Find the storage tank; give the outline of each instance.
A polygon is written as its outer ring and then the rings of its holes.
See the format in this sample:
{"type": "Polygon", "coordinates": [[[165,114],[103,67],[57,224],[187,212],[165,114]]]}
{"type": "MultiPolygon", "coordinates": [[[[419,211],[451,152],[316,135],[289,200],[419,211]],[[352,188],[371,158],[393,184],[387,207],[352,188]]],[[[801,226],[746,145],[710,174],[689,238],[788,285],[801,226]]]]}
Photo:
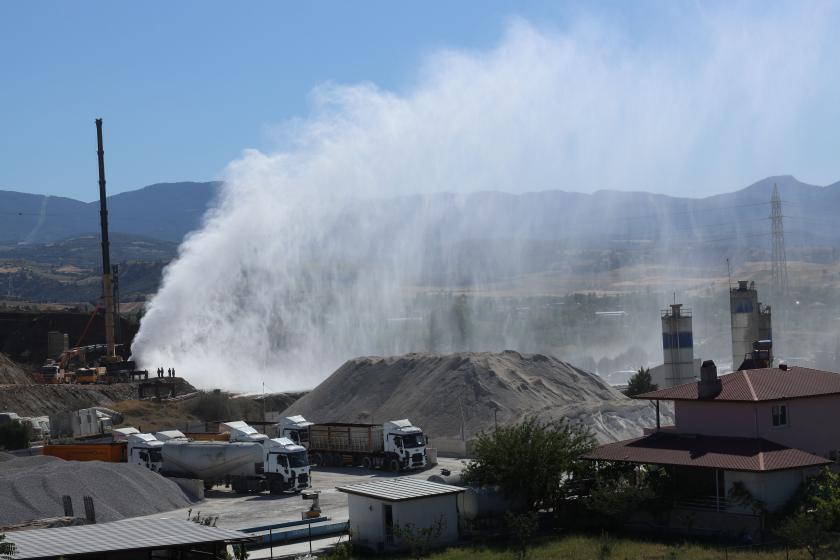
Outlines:
{"type": "Polygon", "coordinates": [[[654,381],[660,389],[696,381],[694,362],[692,316],[691,310],[682,308],[682,304],[671,304],[670,309],[661,311],[661,318],[663,338],[664,374],[664,379],[654,381]]]}
{"type": "Polygon", "coordinates": [[[206,481],[219,480],[229,475],[253,476],[263,465],[263,446],[258,443],[232,443],[212,441],[187,441],[171,440],[165,442],[162,448],[163,470],[167,474],[180,475],[190,478],[198,478],[206,481]]]}
{"type": "MultiPolygon", "coordinates": [[[[770,306],[762,306],[758,299],[757,291],[754,282],[740,280],[736,288],[730,290],[731,331],[732,343],[732,369],[737,371],[745,359],[751,355],[753,348],[753,343],[760,340],[772,340],[771,311],[770,306]]],[[[770,363],[772,364],[772,348],[770,363]]]]}

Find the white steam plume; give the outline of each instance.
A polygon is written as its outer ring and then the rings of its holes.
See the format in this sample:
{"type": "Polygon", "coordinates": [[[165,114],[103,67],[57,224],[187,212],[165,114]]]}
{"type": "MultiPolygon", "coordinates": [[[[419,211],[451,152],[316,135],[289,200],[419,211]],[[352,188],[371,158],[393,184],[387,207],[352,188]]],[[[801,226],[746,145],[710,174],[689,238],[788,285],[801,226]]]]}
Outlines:
{"type": "MultiPolygon", "coordinates": [[[[418,285],[481,286],[498,275],[498,266],[516,272],[520,257],[508,245],[492,258],[473,263],[457,242],[480,236],[522,238],[526,229],[493,232],[498,217],[463,193],[492,190],[519,192],[547,189],[648,188],[675,191],[726,178],[726,186],[743,171],[745,157],[752,167],[774,164],[787,132],[814,93],[800,85],[823,66],[825,27],[813,13],[790,18],[769,19],[751,28],[738,21],[709,18],[700,48],[692,54],[655,53],[627,44],[607,28],[585,22],[566,33],[545,33],[520,20],[512,23],[499,46],[488,52],[441,51],[427,60],[414,89],[400,95],[369,85],[320,87],[315,93],[316,109],[312,118],[285,127],[293,145],[275,155],[249,151],[229,166],[221,198],[202,228],[183,242],[179,256],[165,271],[162,287],[151,301],[132,349],[144,367],[172,366],[200,385],[244,390],[257,388],[262,380],[275,390],[313,387],[344,360],[362,354],[427,350],[426,328],[401,319],[417,316],[414,298],[418,285]],[[698,170],[696,161],[712,144],[720,151],[716,167],[698,170]],[[392,200],[387,196],[418,195],[392,200]]],[[[474,340],[470,345],[480,349],[501,344],[474,340]]],[[[603,220],[608,216],[580,216],[580,221],[603,220]]]]}

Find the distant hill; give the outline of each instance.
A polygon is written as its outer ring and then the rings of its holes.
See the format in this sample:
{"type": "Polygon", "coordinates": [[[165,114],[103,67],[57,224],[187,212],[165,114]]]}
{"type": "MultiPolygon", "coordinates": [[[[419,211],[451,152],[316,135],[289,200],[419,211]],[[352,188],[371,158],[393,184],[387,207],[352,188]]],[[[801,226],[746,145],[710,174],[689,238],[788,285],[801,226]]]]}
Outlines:
{"type": "MultiPolygon", "coordinates": [[[[199,227],[203,215],[218,193],[220,182],[182,182],[154,184],[137,190],[110,196],[108,200],[110,232],[132,234],[179,243],[187,233],[199,227]]],[[[99,233],[99,201],[87,203],[68,198],[21,193],[12,191],[0,191],[0,243],[38,243],[53,242],[76,236],[99,233]]]]}
{"type": "MultiPolygon", "coordinates": [[[[361,201],[351,212],[374,217],[400,227],[424,199],[442,201],[447,209],[438,218],[445,235],[458,235],[461,240],[488,242],[522,238],[534,242],[558,242],[584,248],[626,249],[654,242],[664,251],[679,252],[695,244],[730,251],[768,243],[754,238],[769,236],[770,197],[774,183],[778,185],[783,201],[788,244],[812,247],[840,247],[840,228],[834,228],[833,216],[840,210],[840,182],[825,186],[809,185],[787,175],[767,178],[734,192],[702,198],[674,197],[644,192],[602,191],[586,194],[556,190],[518,194],[494,192],[400,196],[375,202],[361,201]],[[452,233],[452,224],[458,224],[457,233],[452,233]]],[[[212,205],[219,190],[220,182],[160,183],[109,197],[110,231],[179,243],[188,232],[200,226],[203,213],[212,205]]],[[[98,233],[98,202],[85,203],[66,198],[0,191],[0,243],[50,243],[69,237],[98,233]]]]}

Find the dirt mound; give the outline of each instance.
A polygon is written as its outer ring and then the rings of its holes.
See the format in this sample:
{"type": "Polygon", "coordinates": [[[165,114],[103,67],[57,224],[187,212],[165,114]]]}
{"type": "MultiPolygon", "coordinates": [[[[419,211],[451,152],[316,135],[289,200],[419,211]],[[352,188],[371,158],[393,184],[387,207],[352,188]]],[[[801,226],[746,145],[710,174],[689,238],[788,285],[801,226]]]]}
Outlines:
{"type": "Polygon", "coordinates": [[[115,463],[66,461],[49,456],[18,457],[4,462],[0,475],[0,526],[23,523],[37,519],[56,517],[64,515],[61,496],[71,495],[75,516],[84,516],[83,496],[89,496],[93,498],[97,521],[101,522],[118,520],[123,518],[158,513],[189,506],[192,502],[175,483],[143,467],[124,463],[115,463]]]}
{"type": "Polygon", "coordinates": [[[34,383],[33,379],[21,366],[14,362],[4,354],[0,353],[0,385],[8,384],[21,385],[29,385],[34,383]]]}
{"type": "Polygon", "coordinates": [[[544,419],[564,418],[583,423],[603,442],[641,436],[643,427],[655,426],[655,411],[649,403],[631,400],[609,386],[597,376],[552,357],[507,351],[501,353],[411,354],[394,357],[363,357],[348,361],[315,389],[284,410],[284,415],[301,414],[311,421],[380,422],[407,417],[432,437],[460,437],[462,426],[466,440],[494,427],[494,414],[500,424],[516,422],[532,414],[544,419]]]}
{"type": "Polygon", "coordinates": [[[79,385],[12,385],[0,386],[0,411],[13,411],[21,416],[37,416],[48,415],[58,412],[81,409],[96,406],[109,406],[116,402],[138,398],[138,386],[126,383],[108,385],[93,385],[89,386],[79,385]]]}

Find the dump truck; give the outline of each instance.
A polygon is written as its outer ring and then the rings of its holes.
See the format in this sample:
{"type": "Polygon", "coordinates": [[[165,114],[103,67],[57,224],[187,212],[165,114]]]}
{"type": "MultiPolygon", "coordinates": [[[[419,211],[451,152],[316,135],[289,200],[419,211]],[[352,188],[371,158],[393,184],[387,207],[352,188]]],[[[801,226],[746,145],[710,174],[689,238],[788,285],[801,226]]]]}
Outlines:
{"type": "Polygon", "coordinates": [[[396,472],[403,470],[424,468],[427,464],[426,443],[424,434],[420,428],[412,425],[408,419],[389,421],[383,424],[345,423],[334,422],[326,423],[311,423],[301,416],[290,416],[282,419],[278,426],[279,433],[309,450],[312,463],[321,466],[333,466],[352,465],[367,468],[384,468],[396,472]]]}
{"type": "Polygon", "coordinates": [[[157,472],[161,470],[161,449],[163,442],[156,440],[151,434],[133,433],[120,433],[114,441],[90,443],[66,444],[48,444],[43,447],[43,454],[60,458],[66,460],[83,461],[126,462],[143,466],[157,472]]]}

